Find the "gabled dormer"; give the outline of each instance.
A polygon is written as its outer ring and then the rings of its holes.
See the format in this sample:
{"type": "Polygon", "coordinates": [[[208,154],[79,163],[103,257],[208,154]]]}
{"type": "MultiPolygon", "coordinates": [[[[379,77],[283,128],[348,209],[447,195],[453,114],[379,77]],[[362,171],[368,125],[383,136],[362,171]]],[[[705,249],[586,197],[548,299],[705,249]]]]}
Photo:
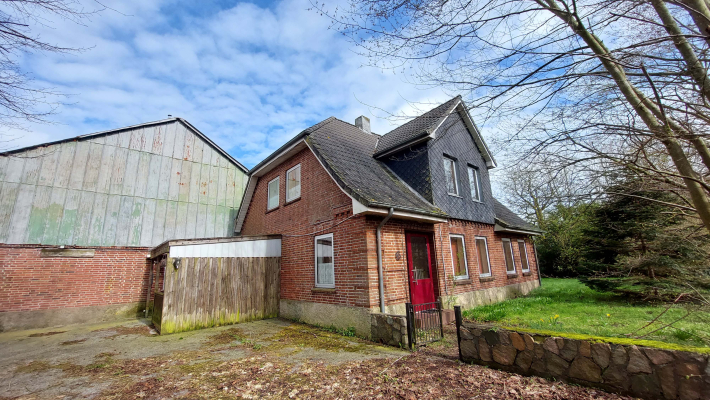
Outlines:
{"type": "Polygon", "coordinates": [[[495,161],[476,126],[472,120],[461,97],[458,96],[384,135],[379,139],[374,156],[424,198],[453,218],[493,224],[495,220],[494,203],[490,185],[488,170],[496,166],[495,161]]]}

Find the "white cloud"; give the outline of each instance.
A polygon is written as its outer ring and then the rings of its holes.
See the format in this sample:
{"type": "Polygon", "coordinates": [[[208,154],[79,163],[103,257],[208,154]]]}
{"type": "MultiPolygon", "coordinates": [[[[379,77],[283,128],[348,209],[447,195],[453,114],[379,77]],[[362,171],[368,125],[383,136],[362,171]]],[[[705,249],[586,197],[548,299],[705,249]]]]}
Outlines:
{"type": "Polygon", "coordinates": [[[360,114],[370,115],[374,132],[385,133],[395,127],[390,121],[376,117],[384,114],[366,107],[371,105],[396,113],[412,114],[414,110],[408,101],[436,103],[450,97],[439,89],[421,89],[391,72],[362,66],[366,61],[352,51],[352,45],[336,32],[328,29],[329,20],[310,10],[309,0],[284,0],[267,7],[240,2],[229,9],[192,13],[188,3],[129,0],[111,6],[125,15],[109,10],[95,16],[84,26],[58,20],[42,33],[43,37],[66,46],[87,47],[87,51],[73,55],[38,54],[25,56],[24,65],[37,79],[37,83],[71,95],[60,108],[54,125],[32,125],[29,132],[7,132],[12,135],[23,135],[11,145],[18,147],[165,118],[169,114],[187,119],[248,167],[255,164],[301,130],[332,115],[351,122],[360,114]]]}

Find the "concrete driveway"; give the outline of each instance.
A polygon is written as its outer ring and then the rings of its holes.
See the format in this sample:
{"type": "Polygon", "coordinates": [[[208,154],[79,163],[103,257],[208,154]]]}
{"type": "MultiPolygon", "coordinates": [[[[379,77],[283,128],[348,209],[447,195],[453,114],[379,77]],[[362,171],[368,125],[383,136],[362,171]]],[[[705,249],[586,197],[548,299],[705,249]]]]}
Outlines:
{"type": "MultiPolygon", "coordinates": [[[[0,333],[0,399],[74,399],[93,398],[126,399],[220,398],[469,398],[490,399],[516,397],[548,399],[591,398],[623,398],[602,392],[463,364],[437,355],[436,347],[413,353],[390,347],[383,347],[367,341],[280,319],[267,320],[164,336],[152,335],[146,322],[138,321],[98,325],[82,325],[30,331],[0,333]]],[[[452,353],[455,345],[450,341],[439,344],[443,353],[452,353]]]]}

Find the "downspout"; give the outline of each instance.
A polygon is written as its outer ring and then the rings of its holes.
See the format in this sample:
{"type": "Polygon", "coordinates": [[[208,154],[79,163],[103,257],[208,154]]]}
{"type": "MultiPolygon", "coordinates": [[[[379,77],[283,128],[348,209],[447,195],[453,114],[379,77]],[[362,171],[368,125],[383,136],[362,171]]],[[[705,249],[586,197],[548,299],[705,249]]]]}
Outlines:
{"type": "Polygon", "coordinates": [[[537,270],[538,276],[539,285],[541,288],[542,284],[541,279],[541,274],[540,270],[539,261],[538,257],[536,244],[534,240],[533,241],[533,245],[535,256],[535,262],[537,270]]]}
{"type": "Polygon", "coordinates": [[[380,311],[381,313],[385,313],[384,286],[382,256],[381,231],[382,228],[388,221],[393,215],[394,209],[391,207],[388,214],[378,226],[376,230],[377,252],[378,273],[379,285],[380,311]]]}

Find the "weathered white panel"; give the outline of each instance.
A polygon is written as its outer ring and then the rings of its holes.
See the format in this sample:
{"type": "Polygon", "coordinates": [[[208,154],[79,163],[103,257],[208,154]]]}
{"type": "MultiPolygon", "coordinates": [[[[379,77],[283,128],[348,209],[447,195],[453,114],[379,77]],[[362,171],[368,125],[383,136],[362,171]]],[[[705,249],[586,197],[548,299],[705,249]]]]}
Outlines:
{"type": "Polygon", "coordinates": [[[199,193],[199,203],[204,204],[209,204],[209,195],[208,195],[210,175],[211,166],[204,164],[200,164],[200,170],[199,193]]]}
{"type": "Polygon", "coordinates": [[[186,235],[187,215],[188,209],[188,204],[183,202],[177,202],[177,214],[175,227],[174,238],[189,238],[186,235]]]}
{"type": "Polygon", "coordinates": [[[205,237],[215,237],[215,229],[216,211],[216,207],[213,205],[207,205],[206,221],[205,226],[205,237]]]}
{"type": "Polygon", "coordinates": [[[131,210],[129,227],[128,234],[128,246],[139,246],[141,239],[141,234],[142,214],[144,211],[145,203],[146,199],[135,197],[133,203],[132,210],[131,210]]]}
{"type": "Polygon", "coordinates": [[[202,159],[201,162],[202,164],[211,165],[212,157],[214,152],[210,145],[204,142],[203,147],[202,159]]]}
{"type": "Polygon", "coordinates": [[[20,184],[8,182],[1,183],[0,190],[0,243],[7,243],[10,226],[11,218],[18,194],[20,184]]]}
{"type": "Polygon", "coordinates": [[[264,240],[239,241],[224,243],[215,243],[188,245],[170,246],[170,258],[183,257],[227,257],[244,258],[267,257],[281,257],[281,239],[268,239],[264,240]]]}
{"type": "Polygon", "coordinates": [[[105,246],[113,246],[116,242],[117,228],[121,203],[121,196],[117,195],[109,195],[106,208],[106,214],[104,222],[102,244],[105,246]]]}
{"type": "Polygon", "coordinates": [[[236,169],[231,166],[226,170],[226,180],[224,189],[225,193],[225,206],[230,208],[233,207],[234,200],[235,178],[236,169]]]}
{"type": "Polygon", "coordinates": [[[151,154],[150,159],[149,171],[148,182],[146,188],[145,196],[148,198],[152,198],[154,199],[158,197],[158,190],[160,178],[161,165],[162,161],[162,157],[157,155],[151,154]]]}
{"type": "Polygon", "coordinates": [[[103,232],[105,219],[107,211],[108,195],[103,193],[96,193],[92,210],[89,239],[89,245],[96,246],[103,244],[103,232]]]}
{"type": "Polygon", "coordinates": [[[5,182],[6,180],[7,167],[9,160],[9,156],[0,156],[0,182],[5,182]]]}
{"type": "Polygon", "coordinates": [[[96,191],[100,170],[106,168],[102,164],[102,159],[104,146],[94,143],[90,143],[89,155],[88,159],[82,189],[89,191],[96,191]]]}
{"type": "Polygon", "coordinates": [[[155,127],[147,127],[143,129],[143,141],[142,146],[140,150],[147,153],[152,153],[152,149],[153,145],[155,127]]]}
{"type": "Polygon", "coordinates": [[[76,144],[76,149],[70,175],[68,187],[71,189],[82,189],[85,173],[86,172],[89,155],[90,143],[86,141],[81,141],[76,144]]]}
{"type": "Polygon", "coordinates": [[[74,238],[73,244],[81,246],[89,245],[91,229],[90,231],[92,213],[92,209],[95,199],[95,193],[87,191],[82,191],[78,210],[76,223],[73,236],[74,238]]]}
{"type": "Polygon", "coordinates": [[[134,150],[128,150],[128,154],[126,163],[124,179],[123,180],[123,188],[121,194],[129,196],[133,196],[135,191],[135,187],[137,183],[137,175],[139,159],[139,152],[134,150]]]}
{"type": "Polygon", "coordinates": [[[7,182],[20,183],[22,179],[22,175],[25,163],[25,158],[17,155],[11,155],[7,166],[6,179],[7,182]]]}
{"type": "Polygon", "coordinates": [[[167,207],[167,200],[157,200],[156,205],[154,221],[153,228],[153,243],[161,244],[164,240],[165,222],[167,207]]]}
{"type": "Polygon", "coordinates": [[[153,228],[155,217],[156,200],[152,199],[146,199],[145,204],[143,208],[143,213],[142,228],[140,245],[144,247],[152,246],[157,244],[153,242],[153,228]]]}
{"type": "Polygon", "coordinates": [[[243,196],[247,181],[246,175],[238,171],[236,177],[235,182],[236,184],[234,188],[234,200],[233,207],[238,209],[243,196]]]}
{"type": "Polygon", "coordinates": [[[63,216],[64,206],[66,198],[67,189],[58,187],[54,187],[51,194],[50,203],[48,208],[46,224],[42,242],[44,244],[58,244],[59,230],[63,216]]]}
{"type": "Polygon", "coordinates": [[[200,190],[201,170],[201,165],[195,162],[191,163],[191,168],[190,185],[188,202],[193,203],[199,203],[200,190]]]}
{"type": "Polygon", "coordinates": [[[128,148],[117,148],[114,156],[114,160],[112,169],[111,174],[111,185],[109,193],[112,194],[116,194],[120,195],[122,193],[123,189],[128,152],[128,148]]]}
{"type": "Polygon", "coordinates": [[[170,174],[172,166],[172,158],[166,157],[161,157],[161,163],[159,179],[158,184],[158,188],[157,199],[168,199],[169,190],[170,184],[170,174]]]}
{"type": "Polygon", "coordinates": [[[219,167],[222,168],[227,168],[232,165],[229,163],[225,157],[218,153],[219,155],[219,167]]]}
{"type": "Polygon", "coordinates": [[[61,150],[59,159],[57,165],[57,169],[55,177],[54,186],[64,188],[68,187],[69,180],[75,153],[77,142],[67,142],[61,144],[61,150]]]}
{"type": "Polygon", "coordinates": [[[192,161],[198,163],[202,163],[203,153],[203,148],[207,146],[206,145],[204,141],[197,137],[195,139],[194,147],[194,151],[192,157],[192,161]]]}
{"type": "Polygon", "coordinates": [[[116,150],[116,146],[106,146],[103,148],[101,164],[100,163],[96,191],[100,193],[109,193],[111,186],[111,180],[116,150]]]}
{"type": "Polygon", "coordinates": [[[181,164],[180,178],[179,187],[178,200],[182,202],[188,202],[190,197],[189,195],[190,191],[191,177],[191,171],[193,163],[182,159],[181,164]]]}
{"type": "Polygon", "coordinates": [[[192,161],[194,150],[195,141],[198,140],[193,132],[183,127],[185,130],[185,134],[183,154],[183,160],[192,161]]]}
{"type": "Polygon", "coordinates": [[[215,237],[222,237],[229,236],[227,229],[228,223],[228,216],[229,214],[226,207],[218,206],[216,207],[215,230],[215,234],[214,232],[215,237]]]}
{"type": "Polygon", "coordinates": [[[172,157],[173,155],[175,140],[175,138],[177,123],[169,123],[165,128],[166,132],[163,140],[163,144],[162,155],[166,157],[172,157]]]}
{"type": "Polygon", "coordinates": [[[167,201],[167,209],[165,219],[164,240],[169,240],[176,239],[175,234],[177,218],[177,202],[173,201],[167,201]]]}
{"type": "Polygon", "coordinates": [[[172,201],[177,201],[179,193],[180,188],[181,174],[182,160],[173,158],[171,161],[172,162],[170,174],[168,195],[168,199],[172,201]]]}
{"type": "Polygon", "coordinates": [[[103,136],[94,137],[87,140],[91,143],[99,144],[100,145],[104,145],[106,141],[105,140],[105,135],[101,135],[103,136]]]}
{"type": "Polygon", "coordinates": [[[198,205],[195,203],[188,203],[188,212],[186,217],[186,221],[185,234],[184,238],[193,238],[197,237],[196,232],[196,225],[198,213],[198,205]]]}
{"type": "Polygon", "coordinates": [[[27,243],[34,243],[38,244],[43,242],[45,229],[47,221],[47,217],[53,188],[51,187],[38,185],[36,188],[33,200],[32,208],[28,224],[27,243]]]}
{"type": "Polygon", "coordinates": [[[146,197],[147,184],[149,179],[150,169],[150,164],[151,154],[144,152],[140,152],[138,166],[135,178],[136,179],[134,195],[137,197],[146,197]]]}
{"type": "Polygon", "coordinates": [[[153,144],[151,150],[152,153],[158,155],[162,155],[163,147],[163,142],[165,135],[166,125],[158,125],[153,128],[153,144]]]}
{"type": "Polygon", "coordinates": [[[133,207],[133,197],[127,196],[121,196],[120,202],[120,206],[116,230],[115,246],[124,246],[128,245],[129,237],[129,231],[131,220],[131,214],[133,207]]]}
{"type": "Polygon", "coordinates": [[[185,143],[185,127],[180,123],[175,123],[175,134],[174,147],[172,157],[176,159],[183,160],[183,155],[185,143]]]}
{"type": "Polygon", "coordinates": [[[54,181],[61,149],[59,145],[55,145],[44,148],[44,155],[42,158],[42,164],[38,184],[46,186],[53,186],[54,181]]]}
{"type": "Polygon", "coordinates": [[[117,146],[121,147],[122,148],[128,149],[129,146],[132,133],[132,130],[126,130],[121,132],[120,133],[119,131],[117,140],[118,140],[117,146]]]}
{"type": "Polygon", "coordinates": [[[211,166],[210,171],[210,177],[208,193],[209,199],[207,204],[213,205],[217,205],[217,200],[218,196],[219,180],[220,168],[215,166],[211,166]]]}
{"type": "Polygon", "coordinates": [[[66,194],[66,197],[63,208],[63,213],[61,222],[56,242],[57,244],[62,243],[73,244],[74,236],[74,229],[76,225],[80,200],[81,198],[81,191],[73,189],[69,189],[66,194]]]}
{"type": "Polygon", "coordinates": [[[206,226],[206,222],[207,206],[201,203],[197,205],[197,217],[195,237],[202,238],[206,237],[205,232],[206,226]]]}
{"type": "Polygon", "coordinates": [[[219,206],[226,206],[227,179],[227,168],[218,168],[217,196],[216,203],[219,206]]]}
{"type": "Polygon", "coordinates": [[[21,181],[22,183],[27,184],[35,185],[38,181],[42,162],[42,155],[43,153],[41,148],[31,150],[26,153],[25,164],[23,170],[21,181]]]}
{"type": "Polygon", "coordinates": [[[144,128],[139,128],[131,131],[131,133],[129,145],[129,149],[134,150],[142,150],[145,142],[144,133],[144,128]]]}
{"type": "Polygon", "coordinates": [[[108,146],[118,147],[118,140],[119,136],[118,132],[113,134],[107,135],[105,137],[105,144],[108,146]]]}

